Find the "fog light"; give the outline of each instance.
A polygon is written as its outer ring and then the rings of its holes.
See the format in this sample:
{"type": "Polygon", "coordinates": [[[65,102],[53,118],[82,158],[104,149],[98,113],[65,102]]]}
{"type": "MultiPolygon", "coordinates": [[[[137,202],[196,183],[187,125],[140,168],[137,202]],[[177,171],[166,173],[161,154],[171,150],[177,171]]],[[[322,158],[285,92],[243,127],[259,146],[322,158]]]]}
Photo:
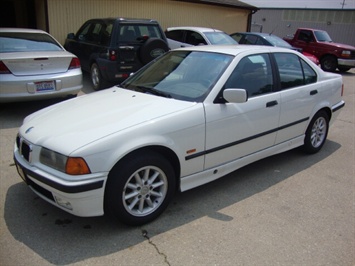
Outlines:
{"type": "Polygon", "coordinates": [[[55,199],[57,204],[69,210],[73,210],[73,208],[70,202],[61,198],[57,196],[54,196],[55,199]]]}

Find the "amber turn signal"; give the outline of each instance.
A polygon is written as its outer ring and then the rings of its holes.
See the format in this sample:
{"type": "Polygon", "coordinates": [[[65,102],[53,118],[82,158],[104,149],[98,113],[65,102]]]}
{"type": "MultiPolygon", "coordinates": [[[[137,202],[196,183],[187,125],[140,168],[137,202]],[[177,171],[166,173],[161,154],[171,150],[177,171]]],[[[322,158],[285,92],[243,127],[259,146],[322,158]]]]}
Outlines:
{"type": "Polygon", "coordinates": [[[79,175],[90,174],[91,172],[87,164],[83,158],[75,157],[69,157],[66,164],[66,173],[72,175],[79,175]]]}

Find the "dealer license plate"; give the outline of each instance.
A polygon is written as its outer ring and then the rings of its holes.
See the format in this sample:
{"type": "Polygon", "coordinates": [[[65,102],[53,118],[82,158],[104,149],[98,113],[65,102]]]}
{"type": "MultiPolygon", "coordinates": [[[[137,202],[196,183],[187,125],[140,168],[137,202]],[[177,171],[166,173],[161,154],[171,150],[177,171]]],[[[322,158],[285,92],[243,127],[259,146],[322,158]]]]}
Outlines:
{"type": "Polygon", "coordinates": [[[41,92],[54,91],[55,89],[55,82],[53,81],[46,81],[42,82],[37,82],[35,83],[36,91],[37,92],[41,92]]]}

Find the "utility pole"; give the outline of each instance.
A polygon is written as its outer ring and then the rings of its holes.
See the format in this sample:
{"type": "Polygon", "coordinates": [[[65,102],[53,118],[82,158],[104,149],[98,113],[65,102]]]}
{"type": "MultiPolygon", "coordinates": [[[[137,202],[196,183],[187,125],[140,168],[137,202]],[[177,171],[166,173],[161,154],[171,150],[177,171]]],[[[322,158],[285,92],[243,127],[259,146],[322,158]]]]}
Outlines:
{"type": "Polygon", "coordinates": [[[344,9],[345,1],[346,0],[343,0],[342,4],[341,2],[342,8],[343,9],[344,9]]]}

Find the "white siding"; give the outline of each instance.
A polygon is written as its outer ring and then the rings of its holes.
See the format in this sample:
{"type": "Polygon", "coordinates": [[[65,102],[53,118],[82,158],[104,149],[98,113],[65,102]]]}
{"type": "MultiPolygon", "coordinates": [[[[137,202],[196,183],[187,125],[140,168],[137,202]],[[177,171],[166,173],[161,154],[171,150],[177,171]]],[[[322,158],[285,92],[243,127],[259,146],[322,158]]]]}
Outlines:
{"type": "Polygon", "coordinates": [[[257,11],[252,17],[252,24],[257,24],[251,27],[252,31],[259,31],[259,25],[262,25],[263,31],[267,33],[272,32],[276,35],[282,38],[283,37],[294,34],[297,28],[303,27],[319,29],[327,31],[334,42],[344,43],[355,46],[355,11],[335,10],[292,10],[270,9],[266,9],[257,11]]]}

